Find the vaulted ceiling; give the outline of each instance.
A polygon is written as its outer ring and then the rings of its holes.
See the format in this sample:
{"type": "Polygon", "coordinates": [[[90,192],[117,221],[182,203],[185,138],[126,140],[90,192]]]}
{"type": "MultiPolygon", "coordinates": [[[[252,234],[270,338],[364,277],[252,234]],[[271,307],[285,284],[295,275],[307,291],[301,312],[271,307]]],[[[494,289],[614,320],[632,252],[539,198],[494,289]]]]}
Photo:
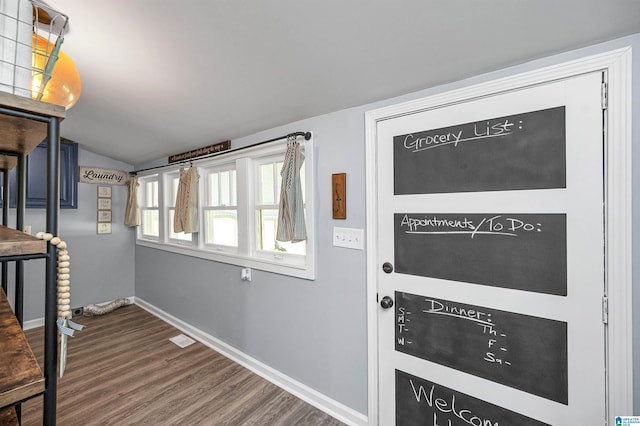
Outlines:
{"type": "Polygon", "coordinates": [[[290,122],[431,87],[549,55],[640,32],[640,0],[446,0],[109,0],[51,0],[46,3],[69,16],[71,24],[62,48],[74,61],[84,84],[80,101],[68,112],[60,133],[91,151],[134,164],[253,133],[290,122]]]}

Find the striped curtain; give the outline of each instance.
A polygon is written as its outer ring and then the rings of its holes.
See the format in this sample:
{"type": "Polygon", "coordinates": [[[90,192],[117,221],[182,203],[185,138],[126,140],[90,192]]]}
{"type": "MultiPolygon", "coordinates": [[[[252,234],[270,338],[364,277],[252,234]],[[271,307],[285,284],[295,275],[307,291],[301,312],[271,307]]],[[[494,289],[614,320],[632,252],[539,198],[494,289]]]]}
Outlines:
{"type": "Polygon", "coordinates": [[[300,146],[295,137],[290,137],[288,143],[284,161],[281,172],[282,180],[279,207],[276,240],[283,242],[299,242],[307,239],[302,190],[300,175],[300,169],[304,160],[300,152],[300,146]]]}
{"type": "Polygon", "coordinates": [[[137,177],[133,177],[127,181],[127,187],[128,191],[127,202],[125,212],[125,225],[132,227],[140,225],[140,214],[137,201],[137,189],[139,185],[137,177]]]}

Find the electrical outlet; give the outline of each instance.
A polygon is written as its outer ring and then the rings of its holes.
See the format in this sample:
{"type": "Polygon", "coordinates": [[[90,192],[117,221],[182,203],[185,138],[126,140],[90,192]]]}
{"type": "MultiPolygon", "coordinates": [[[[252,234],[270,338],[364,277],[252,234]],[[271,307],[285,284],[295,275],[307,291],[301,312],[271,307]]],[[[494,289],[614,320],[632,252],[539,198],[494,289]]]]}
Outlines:
{"type": "Polygon", "coordinates": [[[241,280],[251,282],[252,278],[252,273],[251,268],[242,268],[241,273],[241,280]]]}
{"type": "Polygon", "coordinates": [[[72,317],[82,316],[84,312],[84,308],[82,307],[72,308],[72,317]]]}
{"type": "Polygon", "coordinates": [[[333,246],[362,250],[364,249],[364,229],[347,228],[333,227],[333,246]]]}
{"type": "Polygon", "coordinates": [[[32,234],[32,227],[29,225],[25,225],[24,228],[23,232],[30,235],[32,234]]]}

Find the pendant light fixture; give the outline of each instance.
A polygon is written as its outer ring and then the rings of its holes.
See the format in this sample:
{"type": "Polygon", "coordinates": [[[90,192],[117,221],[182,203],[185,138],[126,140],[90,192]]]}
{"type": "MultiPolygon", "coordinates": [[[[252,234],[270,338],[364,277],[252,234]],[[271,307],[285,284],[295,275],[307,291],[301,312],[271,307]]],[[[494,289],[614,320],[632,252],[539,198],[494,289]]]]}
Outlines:
{"type": "Polygon", "coordinates": [[[68,18],[64,15],[44,7],[42,3],[32,0],[33,5],[32,12],[33,27],[32,42],[32,64],[31,97],[35,99],[63,106],[67,109],[73,107],[78,100],[82,89],[82,84],[74,62],[59,48],[63,41],[63,37],[68,28],[68,18]],[[38,33],[40,28],[49,28],[43,33],[38,33]]]}
{"type": "Polygon", "coordinates": [[[31,83],[32,98],[63,106],[67,109],[73,107],[78,100],[82,89],[82,84],[75,65],[69,56],[61,50],[57,49],[55,44],[50,42],[44,37],[34,33],[32,43],[32,63],[34,72],[31,83]],[[34,70],[43,70],[38,73],[34,70]]]}

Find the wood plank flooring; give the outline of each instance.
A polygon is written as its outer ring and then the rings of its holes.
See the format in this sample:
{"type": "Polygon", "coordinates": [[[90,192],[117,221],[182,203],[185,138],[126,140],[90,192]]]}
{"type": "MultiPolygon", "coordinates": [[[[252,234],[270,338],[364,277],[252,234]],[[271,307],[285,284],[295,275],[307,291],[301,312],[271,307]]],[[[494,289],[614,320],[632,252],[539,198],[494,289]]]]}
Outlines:
{"type": "MultiPolygon", "coordinates": [[[[339,421],[299,399],[198,342],[182,349],[167,339],[180,334],[178,330],[135,305],[129,305],[101,317],[84,317],[77,320],[87,327],[69,339],[67,365],[64,376],[58,382],[58,403],[57,424],[62,426],[89,425],[327,425],[343,425],[339,421]]],[[[42,398],[38,397],[23,404],[22,414],[23,426],[42,425],[42,398]]],[[[25,333],[41,365],[43,349],[42,326],[25,333]]]]}

